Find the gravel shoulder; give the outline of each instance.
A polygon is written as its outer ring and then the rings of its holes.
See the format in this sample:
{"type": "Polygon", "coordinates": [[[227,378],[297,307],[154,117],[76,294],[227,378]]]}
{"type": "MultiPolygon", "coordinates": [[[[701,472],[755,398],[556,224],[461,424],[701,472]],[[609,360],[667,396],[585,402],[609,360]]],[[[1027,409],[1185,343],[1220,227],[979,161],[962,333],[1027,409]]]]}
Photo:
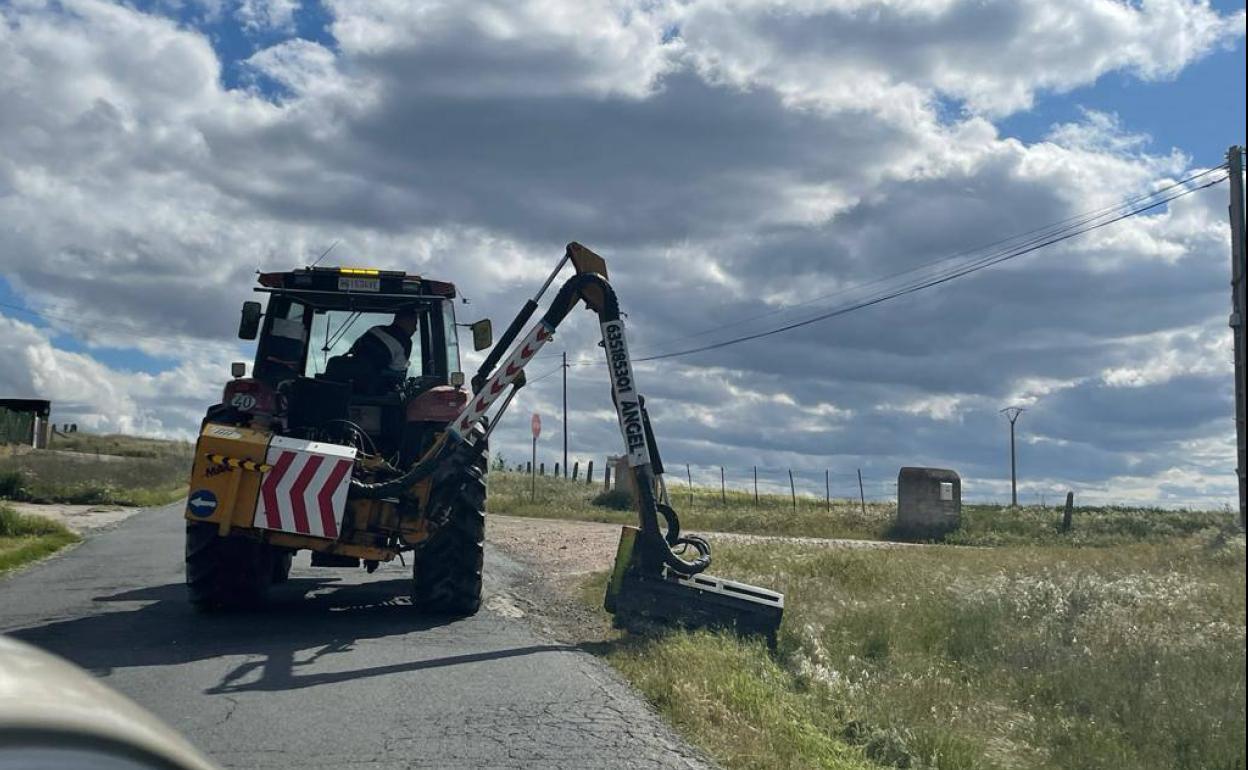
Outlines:
{"type": "MultiPolygon", "coordinates": [[[[614,561],[621,528],[616,524],[512,516],[492,512],[487,517],[487,541],[526,567],[523,591],[509,599],[546,632],[565,642],[575,644],[608,640],[616,636],[605,614],[585,601],[583,585],[590,575],[610,569],[614,561]]],[[[914,544],[861,540],[766,536],[734,533],[698,532],[709,539],[713,548],[716,543],[774,543],[835,548],[903,548],[922,547],[914,544]]]]}
{"type": "Polygon", "coordinates": [[[5,501],[4,505],[20,513],[44,517],[59,522],[77,534],[88,534],[98,530],[110,528],[126,520],[144,509],[139,507],[129,507],[113,505],[95,505],[43,504],[5,501]]]}
{"type": "MultiPolygon", "coordinates": [[[[562,582],[580,579],[592,573],[608,569],[613,561],[621,529],[618,524],[523,517],[492,513],[487,518],[487,538],[514,556],[542,566],[542,571],[562,582]]],[[[698,531],[714,544],[718,542],[787,544],[835,548],[903,548],[922,547],[916,544],[865,540],[778,536],[698,531]]]]}

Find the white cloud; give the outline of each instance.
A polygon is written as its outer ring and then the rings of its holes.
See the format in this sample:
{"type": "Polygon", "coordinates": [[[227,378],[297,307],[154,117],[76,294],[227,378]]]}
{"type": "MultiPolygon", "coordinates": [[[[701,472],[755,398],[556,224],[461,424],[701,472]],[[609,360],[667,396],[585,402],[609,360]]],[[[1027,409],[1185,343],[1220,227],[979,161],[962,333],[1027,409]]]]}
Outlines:
{"type": "Polygon", "coordinates": [[[556,0],[484,0],[468,3],[451,0],[383,0],[366,4],[336,0],[328,4],[335,18],[332,30],[344,53],[371,67],[404,66],[404,84],[416,91],[464,96],[522,96],[547,97],[569,93],[644,97],[654,89],[658,78],[673,67],[673,57],[680,46],[663,40],[672,12],[667,2],[633,3],[610,0],[563,2],[556,0]]]}
{"type": "Polygon", "coordinates": [[[337,68],[335,54],[320,44],[299,38],[293,38],[264,49],[251,56],[246,62],[254,70],[274,80],[298,96],[306,96],[342,88],[344,81],[337,68]]]}
{"type": "MultiPolygon", "coordinates": [[[[898,404],[882,404],[878,408],[884,411],[894,411],[917,416],[924,416],[932,420],[941,421],[956,420],[967,399],[963,396],[955,394],[919,398],[898,404]]],[[[984,408],[981,403],[979,407],[984,408]]]]}
{"type": "Polygon", "coordinates": [[[228,353],[218,345],[202,350],[201,354],[157,375],[114,369],[99,363],[89,354],[67,352],[54,346],[43,329],[0,315],[0,358],[7,364],[0,373],[0,389],[13,397],[45,398],[53,402],[52,418],[56,423],[75,422],[88,431],[154,435],[177,438],[193,437],[205,405],[216,399],[224,373],[228,372],[228,353]]]}
{"type": "Polygon", "coordinates": [[[999,116],[1030,107],[1038,91],[1064,92],[1093,82],[1110,71],[1125,71],[1149,80],[1172,77],[1197,58],[1244,35],[1244,12],[1221,15],[1204,3],[1191,0],[1153,0],[1137,5],[1108,0],[1035,0],[989,3],[960,0],[872,3],[855,0],[737,0],[733,2],[690,2],[683,7],[679,28],[690,58],[707,75],[742,87],[772,87],[792,101],[840,110],[865,109],[890,114],[925,111],[935,94],[963,101],[973,113],[999,116]]]}
{"type": "Polygon", "coordinates": [[[240,0],[233,14],[244,29],[253,32],[262,31],[291,32],[294,28],[294,16],[301,6],[300,0],[240,0]]]}
{"type": "MultiPolygon", "coordinates": [[[[657,352],[766,328],[863,295],[862,283],[1133,195],[1186,173],[1192,161],[1180,151],[1154,153],[1133,128],[1096,109],[1031,145],[999,134],[991,119],[1113,71],[1166,78],[1213,48],[1242,36],[1243,17],[1180,0],[1144,3],[809,2],[702,3],[426,2],[332,3],[332,44],[287,38],[234,65],[255,76],[244,88],[226,89],[210,40],[193,28],[119,4],[72,0],[0,6],[0,277],[86,345],[133,346],[179,362],[161,375],[124,372],[54,347],[40,330],[7,322],[6,349],[26,362],[30,377],[5,372],[5,388],[43,393],[103,427],[160,432],[190,431],[224,378],[238,303],[249,297],[253,271],[303,265],[336,240],[335,261],[391,266],[455,280],[473,303],[459,312],[505,324],[569,239],[582,240],[608,256],[638,352],[657,352]],[[940,104],[952,97],[972,112],[950,118],[940,104]]],[[[762,341],[638,369],[672,462],[781,465],[814,475],[833,463],[887,479],[901,463],[955,464],[969,480],[999,478],[996,409],[1015,400],[1026,403],[1044,476],[1118,480],[1175,466],[1189,442],[1211,441],[1224,373],[1225,314],[1208,312],[1225,301],[1225,213],[1218,189],[946,288],[762,341]]],[[[614,452],[617,440],[596,369],[579,366],[572,379],[573,449],[614,452]]],[[[557,340],[575,358],[597,359],[592,322],[574,317],[557,340]]],[[[294,3],[248,4],[255,30],[289,28],[294,3]]],[[[514,409],[556,412],[558,377],[523,392],[514,409]]],[[[494,436],[510,457],[527,452],[526,421],[512,418],[494,436]]]]}

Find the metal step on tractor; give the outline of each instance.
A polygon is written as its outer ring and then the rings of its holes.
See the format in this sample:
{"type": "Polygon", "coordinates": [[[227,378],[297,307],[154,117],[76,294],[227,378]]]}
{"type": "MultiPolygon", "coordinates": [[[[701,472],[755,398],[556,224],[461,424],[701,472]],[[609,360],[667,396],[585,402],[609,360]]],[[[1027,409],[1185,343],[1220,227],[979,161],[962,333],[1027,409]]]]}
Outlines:
{"type": "Polygon", "coordinates": [[[604,606],[625,626],[638,620],[729,628],[774,639],[783,610],[783,596],[772,591],[707,576],[711,549],[704,538],[683,533],[663,482],[662,465],[644,401],[637,389],[619,306],[603,258],[573,242],[536,295],[528,301],[495,345],[489,320],[470,324],[475,349],[490,351],[469,384],[460,370],[454,285],[396,271],[321,266],[260,275],[257,291],[268,295],[266,304],[244,302],[238,336],[258,341],[251,376],[237,363],[220,402],[208,409],[198,438],[186,510],[186,581],[191,603],[206,610],[259,604],[270,586],[288,578],[293,553],[307,548],[313,566],[375,568],[407,552],[413,560],[411,603],[418,611],[451,616],[472,615],[481,605],[489,436],[525,380],[525,368],[579,301],[598,315],[613,399],[637,495],[638,527],[624,527],[604,606]],[[574,268],[540,319],[521,336],[547,290],[569,262],[574,268]]]}

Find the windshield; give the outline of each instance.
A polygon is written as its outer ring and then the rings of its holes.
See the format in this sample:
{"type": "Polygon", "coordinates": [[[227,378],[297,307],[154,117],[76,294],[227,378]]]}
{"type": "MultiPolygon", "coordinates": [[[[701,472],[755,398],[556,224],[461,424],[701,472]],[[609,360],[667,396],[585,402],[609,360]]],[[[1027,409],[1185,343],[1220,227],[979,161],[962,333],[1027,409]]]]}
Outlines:
{"type": "MultiPolygon", "coordinates": [[[[394,320],[394,313],[379,313],[342,310],[315,310],[312,318],[310,342],[303,376],[312,377],[325,371],[329,359],[347,353],[358,338],[374,326],[389,326],[394,320]]],[[[424,370],[423,362],[427,359],[422,353],[422,338],[426,335],[419,333],[412,335],[412,347],[409,363],[408,376],[437,373],[424,370]]],[[[422,329],[426,327],[427,313],[422,313],[420,323],[422,329]]]]}

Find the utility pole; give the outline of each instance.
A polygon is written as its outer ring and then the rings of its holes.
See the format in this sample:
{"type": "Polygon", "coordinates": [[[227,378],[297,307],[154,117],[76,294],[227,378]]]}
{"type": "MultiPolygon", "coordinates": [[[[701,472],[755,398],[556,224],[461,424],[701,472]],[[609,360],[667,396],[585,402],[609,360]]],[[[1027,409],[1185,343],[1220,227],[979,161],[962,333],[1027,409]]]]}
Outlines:
{"type": "Polygon", "coordinates": [[[566,358],[566,350],[562,355],[563,405],[563,474],[565,478],[567,477],[568,459],[568,432],[567,409],[567,374],[568,366],[566,358]]]}
{"type": "Polygon", "coordinates": [[[1243,178],[1243,147],[1233,146],[1228,149],[1227,157],[1230,193],[1229,209],[1231,229],[1232,261],[1232,311],[1229,322],[1233,330],[1234,342],[1238,493],[1241,529],[1245,528],[1245,517],[1248,510],[1248,454],[1246,450],[1246,394],[1248,371],[1248,285],[1248,258],[1245,254],[1245,208],[1243,178]]]}
{"type": "Polygon", "coordinates": [[[1025,409],[1021,407],[1014,406],[1005,408],[999,411],[1008,419],[1010,427],[1010,459],[1011,475],[1012,507],[1018,507],[1017,488],[1016,461],[1015,446],[1015,424],[1017,419],[1025,409]]]}

